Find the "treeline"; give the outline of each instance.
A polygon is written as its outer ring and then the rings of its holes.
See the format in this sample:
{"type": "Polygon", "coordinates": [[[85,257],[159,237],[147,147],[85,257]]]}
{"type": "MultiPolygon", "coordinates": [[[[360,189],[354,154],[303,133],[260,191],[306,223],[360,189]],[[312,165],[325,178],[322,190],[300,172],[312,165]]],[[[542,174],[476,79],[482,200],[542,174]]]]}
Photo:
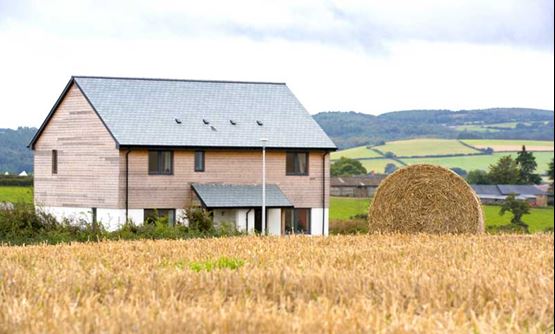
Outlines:
{"type": "Polygon", "coordinates": [[[20,127],[16,130],[10,129],[4,129],[0,128],[0,174],[7,172],[11,174],[17,174],[23,171],[29,173],[33,171],[33,155],[31,150],[27,148],[27,146],[37,130],[36,128],[20,127]]]}
{"type": "Polygon", "coordinates": [[[364,145],[377,145],[382,142],[423,137],[430,137],[452,139],[518,139],[541,140],[553,140],[554,136],[553,123],[553,111],[521,108],[497,108],[493,109],[452,111],[448,110],[420,110],[402,111],[387,113],[377,116],[353,112],[323,112],[315,115],[314,118],[340,149],[364,145]],[[497,132],[458,131],[454,126],[472,123],[482,125],[511,122],[517,123],[515,128],[499,128],[497,132]]]}

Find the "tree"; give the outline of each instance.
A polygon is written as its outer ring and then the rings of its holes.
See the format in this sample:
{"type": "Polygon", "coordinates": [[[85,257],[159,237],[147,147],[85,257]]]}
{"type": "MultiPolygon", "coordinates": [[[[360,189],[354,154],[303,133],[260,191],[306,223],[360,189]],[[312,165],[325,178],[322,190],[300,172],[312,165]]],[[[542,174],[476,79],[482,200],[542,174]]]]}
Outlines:
{"type": "Polygon", "coordinates": [[[527,224],[522,221],[522,217],[526,214],[530,214],[530,206],[528,202],[522,200],[518,200],[515,198],[515,194],[510,194],[506,199],[499,213],[502,217],[507,211],[513,214],[513,216],[510,223],[517,227],[522,228],[525,232],[529,232],[527,224]]]}
{"type": "Polygon", "coordinates": [[[341,157],[340,159],[334,162],[331,166],[331,176],[343,176],[362,175],[366,175],[367,171],[365,167],[358,160],[341,157]]]}
{"type": "Polygon", "coordinates": [[[552,193],[554,192],[554,177],[555,179],[554,172],[554,160],[552,157],[552,161],[549,163],[548,172],[548,177],[551,182],[549,191],[552,193]]]}
{"type": "Polygon", "coordinates": [[[511,156],[504,156],[499,159],[497,163],[493,165],[490,165],[488,174],[490,179],[493,184],[518,184],[520,180],[520,171],[516,162],[511,156]]]}
{"type": "Polygon", "coordinates": [[[457,167],[454,167],[450,169],[458,175],[462,177],[466,177],[467,173],[468,175],[467,171],[461,168],[457,167]]]}
{"type": "Polygon", "coordinates": [[[392,163],[389,163],[385,166],[384,170],[385,174],[390,174],[394,172],[398,169],[396,165],[392,163]]]}
{"type": "Polygon", "coordinates": [[[466,176],[466,180],[469,184],[486,185],[492,184],[491,180],[488,173],[486,171],[480,170],[473,170],[467,173],[469,174],[466,176]]]}
{"type": "Polygon", "coordinates": [[[395,153],[390,151],[384,153],[384,157],[389,159],[394,158],[396,157],[395,153]]]}
{"type": "Polygon", "coordinates": [[[535,173],[537,166],[536,158],[534,156],[532,152],[528,152],[525,146],[522,146],[522,150],[518,154],[516,161],[518,167],[520,172],[520,176],[519,183],[524,184],[540,184],[542,181],[540,175],[535,173]]]}

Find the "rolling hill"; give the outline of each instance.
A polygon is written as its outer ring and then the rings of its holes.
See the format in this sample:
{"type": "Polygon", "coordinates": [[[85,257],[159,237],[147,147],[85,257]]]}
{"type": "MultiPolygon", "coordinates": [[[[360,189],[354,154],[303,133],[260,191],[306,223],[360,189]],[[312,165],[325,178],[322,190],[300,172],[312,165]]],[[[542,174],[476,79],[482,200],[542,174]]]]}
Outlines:
{"type": "Polygon", "coordinates": [[[427,163],[440,165],[449,168],[461,168],[467,171],[477,169],[487,170],[489,166],[494,163],[502,156],[510,155],[515,158],[522,145],[527,145],[527,149],[534,152],[538,166],[538,172],[545,173],[554,154],[553,141],[502,140],[466,140],[444,139],[413,139],[388,142],[382,145],[370,146],[362,146],[333,152],[331,156],[333,160],[345,157],[359,160],[369,172],[383,173],[386,165],[392,163],[398,166],[427,163]],[[485,147],[494,150],[486,151],[485,147]]]}

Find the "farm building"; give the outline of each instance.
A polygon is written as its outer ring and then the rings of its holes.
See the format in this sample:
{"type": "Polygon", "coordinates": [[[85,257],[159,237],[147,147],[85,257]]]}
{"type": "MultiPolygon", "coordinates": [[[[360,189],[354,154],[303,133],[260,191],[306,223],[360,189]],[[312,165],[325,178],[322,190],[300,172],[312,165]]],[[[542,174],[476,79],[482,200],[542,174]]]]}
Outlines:
{"type": "Polygon", "coordinates": [[[170,222],[181,221],[186,222],[185,209],[199,205],[213,213],[214,221],[234,223],[239,230],[277,235],[296,233],[320,235],[328,233],[329,183],[330,151],[336,150],[335,145],[308,113],[284,83],[214,81],[89,77],[78,76],[71,79],[30,144],[34,151],[35,179],[34,201],[36,205],[60,217],[78,216],[89,221],[100,221],[109,229],[116,228],[128,220],[141,223],[154,215],[167,217],[170,222]],[[263,165],[263,144],[265,148],[266,198],[262,201],[263,165]],[[266,207],[266,223],[263,227],[262,207],[266,207]]]}
{"type": "Polygon", "coordinates": [[[533,206],[543,207],[548,205],[548,195],[546,191],[541,189],[541,187],[533,185],[472,185],[472,187],[480,199],[483,204],[501,204],[510,194],[515,194],[517,199],[526,200],[533,206]]]}
{"type": "Polygon", "coordinates": [[[388,175],[376,174],[372,175],[350,176],[344,176],[332,177],[330,182],[331,184],[331,195],[334,196],[357,197],[363,198],[373,196],[379,185],[388,175]]]}

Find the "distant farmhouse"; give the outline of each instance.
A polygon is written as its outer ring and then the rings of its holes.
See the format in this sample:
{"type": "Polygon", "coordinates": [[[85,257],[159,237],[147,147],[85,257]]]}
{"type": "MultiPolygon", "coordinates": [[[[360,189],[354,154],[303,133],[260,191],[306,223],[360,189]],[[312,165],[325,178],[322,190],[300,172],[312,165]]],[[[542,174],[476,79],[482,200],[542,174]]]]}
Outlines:
{"type": "Polygon", "coordinates": [[[504,202],[509,195],[514,194],[517,199],[529,201],[528,202],[533,206],[543,207],[548,205],[548,192],[540,186],[530,185],[472,185],[472,187],[477,194],[483,204],[499,204],[504,202]]]}
{"type": "Polygon", "coordinates": [[[331,196],[357,197],[363,198],[373,196],[379,185],[387,176],[383,174],[375,174],[371,175],[351,176],[340,176],[331,178],[331,196]]]}
{"type": "Polygon", "coordinates": [[[319,235],[328,234],[329,198],[329,152],[337,148],[284,83],[207,81],[93,77],[78,76],[71,79],[30,144],[34,152],[34,203],[59,217],[78,216],[89,221],[100,221],[112,230],[129,219],[138,223],[156,214],[168,217],[170,222],[184,219],[184,208],[199,205],[212,212],[215,223],[225,221],[235,224],[239,230],[277,235],[296,233],[319,235]],[[262,227],[262,138],[266,138],[267,224],[262,227]]]}

